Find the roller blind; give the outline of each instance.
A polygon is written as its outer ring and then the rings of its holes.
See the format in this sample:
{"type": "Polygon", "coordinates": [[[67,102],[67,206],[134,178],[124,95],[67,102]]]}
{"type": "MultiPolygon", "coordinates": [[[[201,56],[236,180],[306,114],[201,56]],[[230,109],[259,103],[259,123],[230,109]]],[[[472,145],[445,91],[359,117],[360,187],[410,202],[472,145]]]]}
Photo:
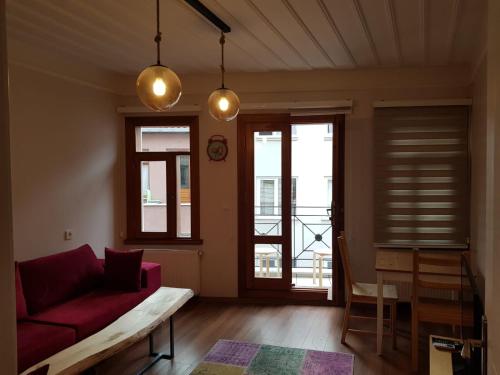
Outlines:
{"type": "Polygon", "coordinates": [[[411,247],[467,247],[469,236],[469,174],[468,151],[468,107],[463,106],[445,107],[395,108],[375,108],[375,121],[374,170],[375,175],[374,192],[374,230],[375,242],[380,245],[411,247]]]}

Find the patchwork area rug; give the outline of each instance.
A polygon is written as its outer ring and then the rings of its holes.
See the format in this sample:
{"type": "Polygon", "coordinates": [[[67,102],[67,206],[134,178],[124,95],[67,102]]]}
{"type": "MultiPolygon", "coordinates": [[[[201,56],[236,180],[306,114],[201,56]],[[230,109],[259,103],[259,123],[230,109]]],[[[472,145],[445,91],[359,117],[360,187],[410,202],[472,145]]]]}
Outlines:
{"type": "Polygon", "coordinates": [[[261,375],[353,375],[353,369],[354,355],[346,353],[327,352],[258,344],[224,340],[219,340],[212,348],[201,363],[192,371],[190,375],[239,375],[244,374],[261,375]]]}

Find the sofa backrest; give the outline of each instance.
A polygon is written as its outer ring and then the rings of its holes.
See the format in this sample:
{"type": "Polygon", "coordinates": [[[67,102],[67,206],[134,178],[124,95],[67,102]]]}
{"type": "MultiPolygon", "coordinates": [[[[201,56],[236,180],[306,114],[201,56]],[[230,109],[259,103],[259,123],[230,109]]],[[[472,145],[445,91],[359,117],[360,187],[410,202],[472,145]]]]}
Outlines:
{"type": "Polygon", "coordinates": [[[57,304],[75,297],[91,290],[103,281],[103,268],[89,245],[85,245],[76,249],[44,257],[26,261],[19,263],[19,268],[23,290],[26,301],[28,312],[32,314],[39,312],[57,304]]]}

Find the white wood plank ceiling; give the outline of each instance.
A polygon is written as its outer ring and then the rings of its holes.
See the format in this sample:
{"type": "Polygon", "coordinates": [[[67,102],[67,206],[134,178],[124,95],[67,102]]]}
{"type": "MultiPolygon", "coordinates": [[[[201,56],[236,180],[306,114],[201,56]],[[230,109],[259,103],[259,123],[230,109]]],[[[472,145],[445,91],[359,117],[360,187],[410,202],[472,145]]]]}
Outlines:
{"type": "MultiPolygon", "coordinates": [[[[270,71],[373,67],[473,64],[481,51],[479,39],[484,26],[486,11],[486,0],[201,0],[205,5],[231,26],[232,32],[227,35],[227,71],[270,71]]],[[[8,37],[28,45],[35,45],[49,51],[57,51],[119,73],[135,74],[145,66],[155,62],[155,49],[153,41],[155,30],[155,0],[10,0],[7,5],[8,37]]],[[[218,43],[219,31],[181,0],[161,0],[161,19],[163,36],[162,62],[180,73],[215,73],[218,69],[220,52],[218,43]]]]}

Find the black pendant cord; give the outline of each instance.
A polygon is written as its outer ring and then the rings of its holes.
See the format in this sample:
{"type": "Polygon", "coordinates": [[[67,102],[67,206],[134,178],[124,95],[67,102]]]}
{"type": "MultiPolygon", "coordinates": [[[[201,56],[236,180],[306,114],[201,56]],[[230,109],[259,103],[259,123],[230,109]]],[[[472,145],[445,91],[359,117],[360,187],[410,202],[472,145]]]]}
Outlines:
{"type": "Polygon", "coordinates": [[[225,72],[224,61],[224,51],[225,37],[224,32],[221,31],[220,43],[221,45],[221,66],[220,64],[221,71],[221,75],[222,83],[221,88],[225,88],[224,83],[224,76],[225,72]]]}
{"type": "Polygon", "coordinates": [[[157,0],[156,3],[156,11],[157,19],[156,17],[157,29],[157,33],[154,40],[157,45],[157,65],[161,65],[160,60],[160,44],[162,37],[161,39],[160,24],[160,13],[159,0],[157,0]]]}

